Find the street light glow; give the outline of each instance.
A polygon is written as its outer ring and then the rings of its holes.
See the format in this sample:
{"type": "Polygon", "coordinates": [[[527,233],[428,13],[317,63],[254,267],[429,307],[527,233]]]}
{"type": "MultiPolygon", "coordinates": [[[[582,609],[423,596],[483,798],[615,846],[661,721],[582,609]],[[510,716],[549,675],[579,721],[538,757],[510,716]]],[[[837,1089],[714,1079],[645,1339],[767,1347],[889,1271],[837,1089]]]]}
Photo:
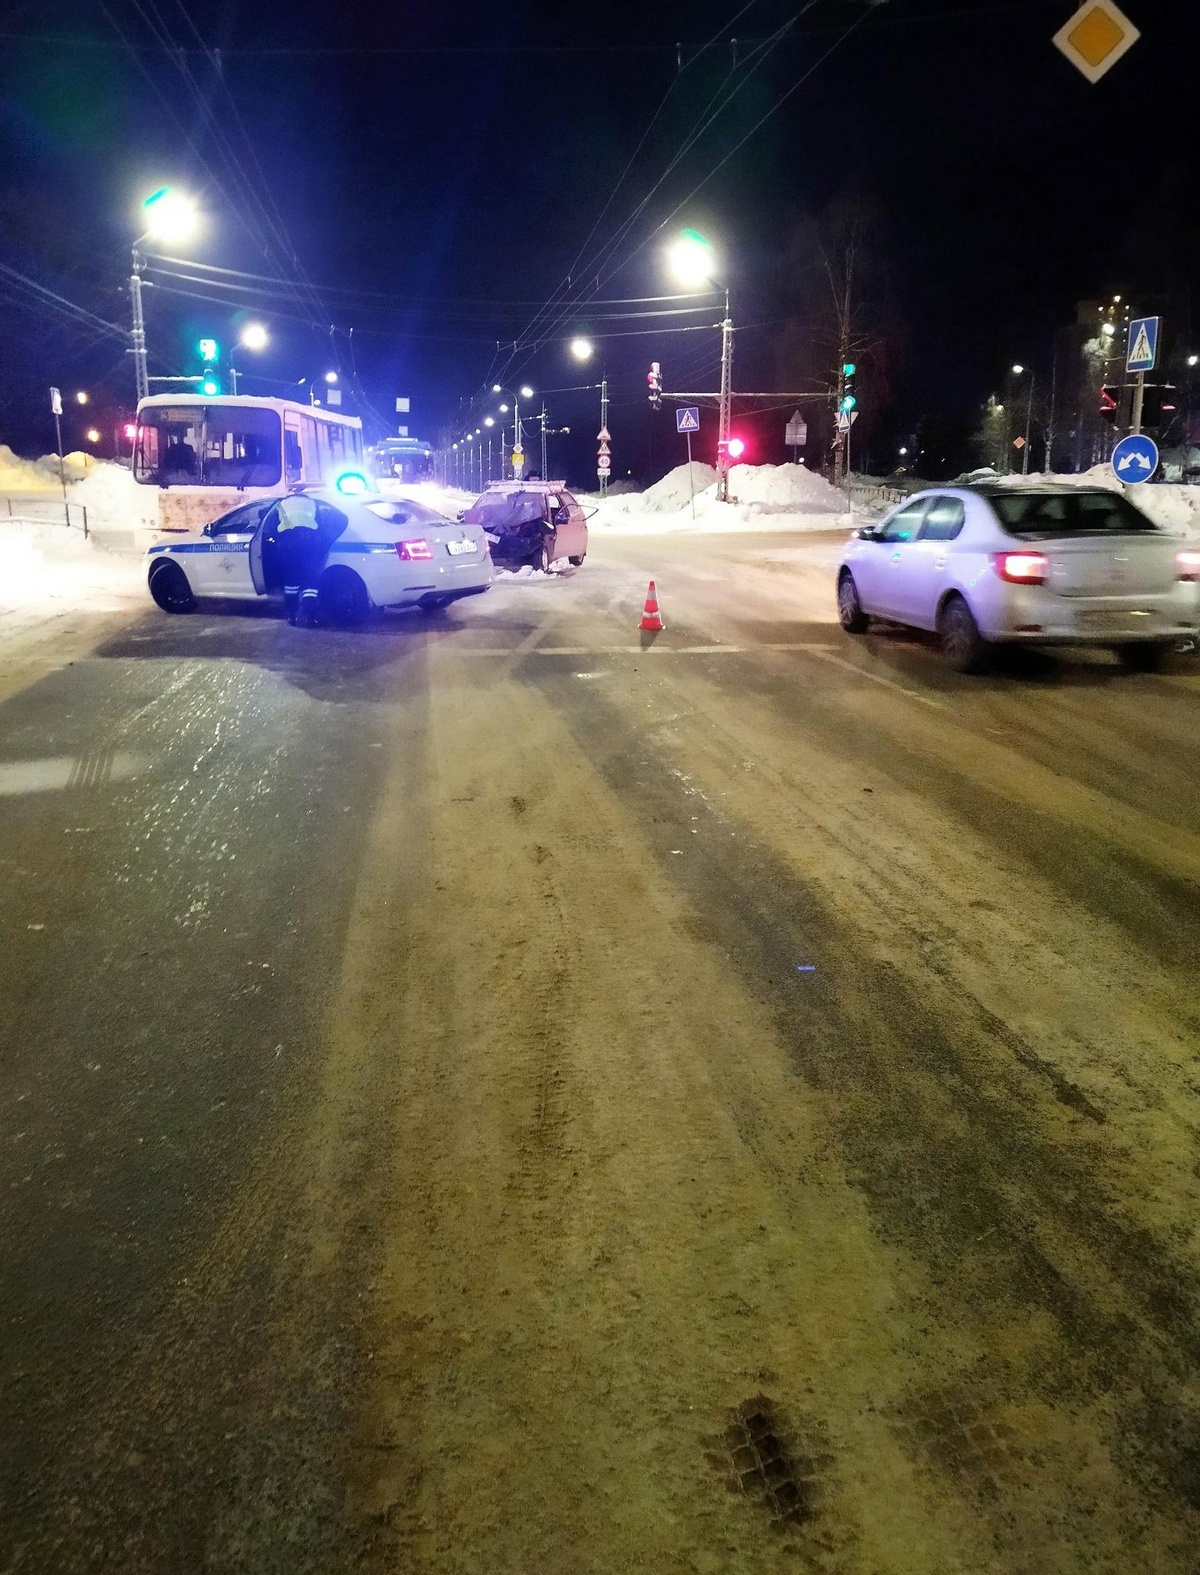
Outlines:
{"type": "Polygon", "coordinates": [[[248,323],[242,330],[239,341],[242,346],[253,351],[259,351],[265,349],[269,342],[269,337],[265,326],[260,323],[248,323]]]}
{"type": "Polygon", "coordinates": [[[1019,364],[1014,364],[1012,367],[1012,372],[1018,376],[1022,374],[1025,369],[1023,365],[1019,364]]]}
{"type": "Polygon", "coordinates": [[[484,418],[484,426],[490,428],[494,427],[495,423],[494,418],[490,416],[484,418]]]}
{"type": "Polygon", "coordinates": [[[1195,366],[1200,361],[1200,357],[1194,354],[1187,357],[1187,366],[1195,366]]]}
{"type": "Polygon", "coordinates": [[[1104,336],[1112,336],[1115,332],[1115,328],[1113,324],[1108,322],[1102,323],[1101,331],[1104,336]]]}
{"type": "Polygon", "coordinates": [[[100,431],[94,428],[89,428],[86,433],[86,438],[88,442],[94,444],[99,442],[101,437],[100,431]]]}
{"type": "Polygon", "coordinates": [[[587,361],[592,356],[594,347],[591,341],[584,337],[576,337],[570,343],[570,352],[575,359],[581,362],[587,361]]]}
{"type": "Polygon", "coordinates": [[[171,242],[187,239],[198,226],[198,212],[195,200],[169,187],[163,187],[145,200],[142,205],[147,235],[160,241],[171,242]]]}
{"type": "Polygon", "coordinates": [[[327,371],[324,375],[324,381],[329,385],[335,385],[338,381],[338,375],[336,371],[327,371]]]}
{"type": "Polygon", "coordinates": [[[686,230],[667,248],[667,258],[670,268],[679,282],[689,287],[699,287],[712,282],[714,263],[713,250],[710,243],[693,230],[686,230]]]}
{"type": "Polygon", "coordinates": [[[74,396],[77,403],[82,406],[89,402],[89,396],[87,392],[80,390],[74,396]]]}
{"type": "Polygon", "coordinates": [[[528,399],[534,397],[534,390],[530,387],[526,385],[523,385],[520,390],[521,397],[528,399]]]}
{"type": "Polygon", "coordinates": [[[507,414],[510,408],[506,403],[501,403],[498,408],[501,414],[507,414]]]}

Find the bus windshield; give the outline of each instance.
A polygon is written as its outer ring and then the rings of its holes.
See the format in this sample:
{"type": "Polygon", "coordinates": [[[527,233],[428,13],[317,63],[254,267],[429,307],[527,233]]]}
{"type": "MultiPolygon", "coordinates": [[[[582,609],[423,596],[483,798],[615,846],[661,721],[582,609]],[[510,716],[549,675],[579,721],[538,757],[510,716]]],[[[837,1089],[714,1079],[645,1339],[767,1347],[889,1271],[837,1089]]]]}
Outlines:
{"type": "Polygon", "coordinates": [[[281,421],[274,410],[212,403],[201,406],[151,407],[142,411],[139,420],[139,439],[134,468],[136,481],[166,486],[187,485],[237,487],[273,487],[281,480],[281,421]]]}

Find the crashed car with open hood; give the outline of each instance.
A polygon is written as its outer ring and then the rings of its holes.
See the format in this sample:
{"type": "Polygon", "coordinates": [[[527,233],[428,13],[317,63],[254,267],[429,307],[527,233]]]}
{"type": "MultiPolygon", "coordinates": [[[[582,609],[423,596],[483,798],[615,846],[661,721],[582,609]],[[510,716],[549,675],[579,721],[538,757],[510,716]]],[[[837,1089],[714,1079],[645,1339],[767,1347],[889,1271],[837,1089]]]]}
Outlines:
{"type": "Polygon", "coordinates": [[[588,537],[585,511],[562,482],[534,480],[493,482],[461,516],[464,523],[480,527],[486,535],[493,561],[512,567],[530,566],[545,571],[553,561],[565,558],[574,566],[582,564],[587,551],[588,537]]]}

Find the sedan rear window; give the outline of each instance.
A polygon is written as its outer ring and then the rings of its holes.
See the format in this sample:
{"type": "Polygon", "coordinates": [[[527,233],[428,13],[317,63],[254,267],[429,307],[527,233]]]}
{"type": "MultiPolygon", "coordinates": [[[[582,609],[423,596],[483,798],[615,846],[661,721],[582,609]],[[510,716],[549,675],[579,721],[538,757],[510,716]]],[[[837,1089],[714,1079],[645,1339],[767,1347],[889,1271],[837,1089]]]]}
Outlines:
{"type": "Polygon", "coordinates": [[[1121,494],[1105,490],[1087,491],[1026,492],[1017,490],[990,494],[988,501],[1008,534],[1027,540],[1060,538],[1064,536],[1151,533],[1157,528],[1121,494]]]}
{"type": "Polygon", "coordinates": [[[368,510],[389,523],[398,524],[413,523],[429,525],[446,522],[445,517],[426,505],[406,499],[393,501],[389,500],[373,501],[365,505],[368,510]]]}

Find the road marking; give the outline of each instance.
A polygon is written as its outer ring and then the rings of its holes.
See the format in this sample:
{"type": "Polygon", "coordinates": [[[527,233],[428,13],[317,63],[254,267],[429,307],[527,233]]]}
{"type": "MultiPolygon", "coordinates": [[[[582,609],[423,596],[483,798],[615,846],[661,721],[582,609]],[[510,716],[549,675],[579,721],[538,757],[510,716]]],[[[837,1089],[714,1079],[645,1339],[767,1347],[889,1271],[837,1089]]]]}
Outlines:
{"type": "MultiPolygon", "coordinates": [[[[757,651],[803,651],[828,654],[833,648],[827,645],[804,642],[763,642],[750,645],[733,645],[729,644],[681,646],[626,644],[617,645],[521,647],[521,654],[548,657],[580,657],[597,655],[628,654],[643,656],[667,656],[751,654],[757,651]]],[[[519,653],[513,648],[488,648],[450,649],[442,646],[441,653],[466,658],[489,658],[514,657],[519,653]]]]}
{"type": "Polygon", "coordinates": [[[833,653],[833,648],[826,646],[814,646],[809,648],[820,659],[837,666],[857,676],[879,684],[907,697],[937,709],[945,710],[943,703],[917,691],[906,688],[892,680],[869,671],[833,653]]]}

